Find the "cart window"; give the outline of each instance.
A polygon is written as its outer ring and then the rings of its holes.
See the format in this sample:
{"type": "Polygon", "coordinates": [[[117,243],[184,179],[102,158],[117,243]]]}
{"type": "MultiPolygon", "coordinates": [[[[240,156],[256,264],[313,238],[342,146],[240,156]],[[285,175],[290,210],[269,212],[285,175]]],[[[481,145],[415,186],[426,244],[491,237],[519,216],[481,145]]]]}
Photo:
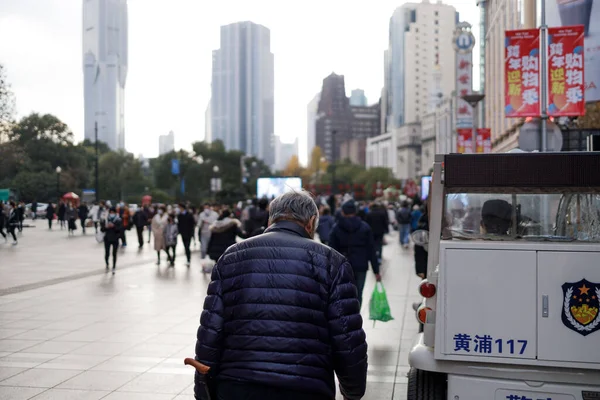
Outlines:
{"type": "Polygon", "coordinates": [[[600,194],[560,194],[556,193],[540,194],[501,194],[463,193],[461,194],[448,194],[446,198],[445,211],[445,237],[469,240],[521,240],[544,241],[600,241],[600,194]]]}

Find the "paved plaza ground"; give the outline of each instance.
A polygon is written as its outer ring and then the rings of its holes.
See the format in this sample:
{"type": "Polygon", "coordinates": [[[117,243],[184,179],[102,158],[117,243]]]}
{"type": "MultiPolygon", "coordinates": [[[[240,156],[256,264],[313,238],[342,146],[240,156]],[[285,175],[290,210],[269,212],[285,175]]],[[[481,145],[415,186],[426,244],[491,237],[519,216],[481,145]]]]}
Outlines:
{"type": "MultiPolygon", "coordinates": [[[[176,267],[168,269],[165,261],[159,268],[155,264],[155,252],[146,244],[142,251],[138,251],[135,232],[128,232],[129,247],[120,252],[116,276],[104,273],[103,244],[97,244],[92,232],[83,237],[79,229],[74,237],[68,237],[66,231],[48,231],[44,221],[38,221],[35,228],[26,228],[17,246],[0,243],[0,400],[36,399],[43,400],[105,399],[110,400],[148,400],[193,399],[193,368],[183,366],[183,359],[194,355],[195,336],[209,279],[201,271],[198,252],[193,253],[192,267],[188,270],[180,247],[176,267]]],[[[374,324],[368,320],[368,298],[374,286],[373,275],[369,274],[365,290],[365,300],[362,311],[369,349],[368,385],[365,400],[400,400],[406,398],[407,354],[418,329],[411,303],[418,299],[411,251],[401,249],[397,242],[397,235],[389,235],[384,251],[383,280],[395,321],[374,324]]]]}

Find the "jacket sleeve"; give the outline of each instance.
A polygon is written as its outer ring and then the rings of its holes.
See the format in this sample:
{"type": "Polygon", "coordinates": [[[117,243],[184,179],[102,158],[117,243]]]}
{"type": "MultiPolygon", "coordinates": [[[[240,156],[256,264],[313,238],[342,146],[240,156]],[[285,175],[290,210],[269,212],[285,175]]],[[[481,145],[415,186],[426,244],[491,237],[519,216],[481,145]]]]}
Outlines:
{"type": "Polygon", "coordinates": [[[340,384],[340,390],[343,396],[350,400],[357,400],[363,397],[366,389],[367,365],[367,346],[365,333],[362,328],[362,318],[360,314],[360,306],[354,281],[352,268],[349,262],[345,260],[338,269],[331,286],[328,308],[328,320],[330,338],[332,345],[334,368],[340,384]]]}
{"type": "MultiPolygon", "coordinates": [[[[200,319],[200,326],[197,332],[197,340],[195,350],[196,355],[194,359],[211,368],[211,373],[215,373],[218,368],[220,357],[223,335],[223,318],[224,306],[222,296],[222,283],[219,270],[219,265],[217,264],[212,271],[211,282],[208,287],[207,295],[204,302],[204,307],[200,319]]],[[[195,374],[195,385],[194,392],[197,399],[207,400],[206,388],[207,378],[197,372],[195,374]]]]}
{"type": "Polygon", "coordinates": [[[369,253],[369,257],[374,274],[379,274],[380,271],[379,266],[379,261],[377,255],[377,250],[375,244],[373,233],[371,229],[367,229],[366,236],[367,234],[367,250],[369,253]]]}

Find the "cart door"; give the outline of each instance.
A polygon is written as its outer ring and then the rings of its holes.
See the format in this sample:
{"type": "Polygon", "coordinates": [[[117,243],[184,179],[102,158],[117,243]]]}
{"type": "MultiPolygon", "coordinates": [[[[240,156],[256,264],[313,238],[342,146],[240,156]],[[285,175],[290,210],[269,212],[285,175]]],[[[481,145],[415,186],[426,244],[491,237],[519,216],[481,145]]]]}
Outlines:
{"type": "Polygon", "coordinates": [[[536,251],[526,251],[447,249],[443,255],[445,292],[444,305],[444,316],[445,336],[443,346],[443,353],[455,356],[470,356],[489,363],[490,357],[535,359],[536,355],[536,255],[536,251]]]}
{"type": "Polygon", "coordinates": [[[538,293],[539,297],[538,308],[538,356],[540,360],[572,362],[600,363],[600,252],[540,252],[538,254],[538,293]]]}

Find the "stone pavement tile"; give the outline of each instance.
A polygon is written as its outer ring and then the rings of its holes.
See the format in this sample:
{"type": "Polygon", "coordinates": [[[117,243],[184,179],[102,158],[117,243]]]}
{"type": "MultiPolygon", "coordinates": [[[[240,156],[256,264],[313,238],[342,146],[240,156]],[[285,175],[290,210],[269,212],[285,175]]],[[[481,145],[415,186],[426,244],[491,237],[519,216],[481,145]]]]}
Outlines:
{"type": "Polygon", "coordinates": [[[13,337],[27,331],[27,329],[10,328],[6,327],[0,327],[0,339],[4,339],[13,337]]]}
{"type": "Polygon", "coordinates": [[[142,393],[120,392],[113,392],[101,400],[171,400],[174,398],[172,394],[160,394],[142,393]]]}
{"type": "MultiPolygon", "coordinates": [[[[172,357],[165,360],[148,371],[148,372],[153,373],[161,373],[174,374],[187,375],[193,377],[194,373],[194,369],[192,367],[184,365],[183,359],[187,357],[172,357]]],[[[189,357],[194,351],[190,351],[187,356],[189,357]]]]}
{"type": "Polygon", "coordinates": [[[36,314],[30,314],[18,312],[4,312],[0,313],[0,324],[2,324],[9,321],[13,321],[27,319],[32,319],[32,317],[36,314]]]}
{"type": "Polygon", "coordinates": [[[32,398],[32,400],[98,400],[109,394],[111,392],[105,391],[89,391],[81,390],[59,389],[50,389],[32,398]]]}
{"type": "Polygon", "coordinates": [[[380,344],[391,350],[398,351],[400,350],[400,343],[401,331],[397,330],[385,330],[365,329],[367,343],[371,348],[371,343],[379,348],[380,344]]]}
{"type": "Polygon", "coordinates": [[[33,368],[39,365],[60,356],[57,354],[33,353],[20,352],[16,352],[4,357],[0,358],[0,366],[5,367],[33,368]]]}
{"type": "Polygon", "coordinates": [[[59,336],[63,336],[69,332],[65,330],[59,330],[37,329],[30,329],[32,330],[25,331],[21,333],[11,337],[11,339],[36,340],[42,340],[44,341],[53,339],[59,336]]]}
{"type": "Polygon", "coordinates": [[[118,390],[120,392],[160,393],[161,394],[171,394],[175,395],[180,393],[190,384],[190,376],[175,374],[163,374],[151,373],[147,372],[137,377],[118,390]]]}
{"type": "Polygon", "coordinates": [[[0,386],[21,386],[28,387],[51,388],[81,373],[80,371],[66,370],[52,370],[30,369],[19,374],[0,382],[0,386]]]}
{"type": "Polygon", "coordinates": [[[369,365],[367,373],[367,384],[384,383],[395,383],[396,366],[385,366],[369,365]]]}
{"type": "Polygon", "coordinates": [[[399,384],[395,384],[394,387],[394,391],[393,400],[407,400],[407,385],[406,383],[403,383],[399,384]]]}
{"type": "Polygon", "coordinates": [[[180,344],[176,345],[153,343],[142,343],[122,353],[122,355],[127,356],[135,356],[158,357],[162,357],[166,358],[181,350],[184,346],[180,344]]]}
{"type": "Polygon", "coordinates": [[[91,324],[89,321],[83,321],[72,319],[67,320],[50,322],[43,326],[43,329],[56,330],[74,331],[82,328],[91,324]]]}
{"type": "Polygon", "coordinates": [[[80,374],[56,387],[59,389],[69,389],[94,390],[113,391],[124,385],[135,378],[139,374],[130,372],[89,371],[86,371],[80,374]]]}
{"type": "Polygon", "coordinates": [[[122,353],[135,345],[134,343],[129,343],[103,342],[93,342],[85,345],[70,352],[70,354],[95,355],[100,355],[113,356],[118,355],[122,353]]]}
{"type": "Polygon", "coordinates": [[[124,356],[116,356],[92,368],[91,370],[98,371],[112,371],[133,372],[142,373],[147,371],[154,367],[158,366],[165,358],[153,357],[146,357],[124,356]]]}
{"type": "Polygon", "coordinates": [[[0,382],[4,380],[20,373],[28,369],[26,368],[8,367],[4,367],[0,366],[0,382]]]}
{"type": "Polygon", "coordinates": [[[31,347],[27,347],[26,352],[33,353],[41,353],[62,354],[66,354],[78,348],[85,346],[88,342],[72,342],[54,341],[50,340],[50,341],[43,342],[31,347]]]}
{"type": "Polygon", "coordinates": [[[67,355],[62,355],[56,358],[38,366],[37,368],[44,369],[56,369],[77,370],[82,371],[90,369],[96,366],[110,358],[110,356],[87,355],[65,354],[67,355]]]}
{"type": "Polygon", "coordinates": [[[149,343],[168,344],[177,345],[183,345],[188,344],[194,347],[196,339],[193,334],[196,331],[191,331],[185,334],[170,334],[164,333],[158,334],[145,342],[149,343]]]}
{"type": "Polygon", "coordinates": [[[127,331],[122,331],[120,332],[116,332],[110,335],[99,340],[99,342],[105,342],[128,343],[135,345],[144,342],[157,334],[158,333],[150,333],[127,331]]]}
{"type": "Polygon", "coordinates": [[[173,399],[176,400],[194,400],[194,395],[192,394],[180,394],[173,399]]]}
{"type": "Polygon", "coordinates": [[[0,339],[0,351],[7,351],[16,352],[36,345],[42,342],[39,340],[35,341],[31,340],[24,340],[4,339],[0,339]]]}
{"type": "Polygon", "coordinates": [[[369,348],[368,353],[368,364],[375,366],[397,366],[398,351],[393,351],[378,349],[369,348]]]}
{"type": "Polygon", "coordinates": [[[12,320],[10,321],[0,322],[0,326],[4,328],[17,329],[23,329],[27,330],[40,328],[47,324],[47,321],[29,320],[12,320]]]}
{"type": "Polygon", "coordinates": [[[0,400],[25,400],[29,399],[42,392],[47,389],[41,388],[15,387],[0,387],[0,400]]]}
{"type": "Polygon", "coordinates": [[[112,332],[100,330],[76,330],[55,338],[56,341],[75,342],[95,342],[99,340],[109,336],[112,332]]]}

